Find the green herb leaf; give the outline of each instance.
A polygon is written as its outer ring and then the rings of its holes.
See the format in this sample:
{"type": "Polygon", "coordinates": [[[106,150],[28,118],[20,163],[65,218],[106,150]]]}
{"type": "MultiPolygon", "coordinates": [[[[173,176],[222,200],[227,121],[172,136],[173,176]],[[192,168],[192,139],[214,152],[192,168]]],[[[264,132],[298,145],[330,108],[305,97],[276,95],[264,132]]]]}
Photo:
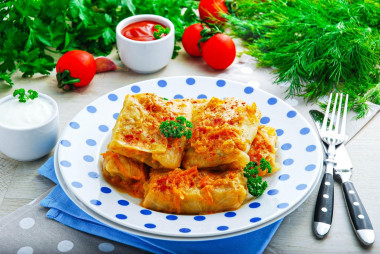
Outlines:
{"type": "Polygon", "coordinates": [[[248,191],[252,196],[257,197],[261,196],[264,192],[268,185],[266,181],[262,182],[262,177],[259,176],[259,169],[263,171],[268,170],[268,174],[269,172],[270,174],[272,169],[269,162],[263,158],[261,158],[260,161],[260,166],[255,162],[249,162],[244,169],[243,174],[247,179],[247,185],[248,191]]]}
{"type": "Polygon", "coordinates": [[[275,68],[276,82],[289,84],[287,91],[287,97],[300,96],[308,102],[315,102],[333,92],[341,92],[349,95],[350,100],[349,108],[357,113],[357,117],[363,117],[368,111],[367,101],[379,104],[379,98],[368,94],[376,93],[377,87],[380,82],[380,70],[379,66],[380,52],[380,8],[378,0],[354,1],[307,0],[277,1],[264,1],[236,0],[238,7],[234,14],[228,17],[232,33],[243,40],[249,54],[255,57],[258,61],[260,66],[275,68]]]}
{"type": "Polygon", "coordinates": [[[26,94],[25,89],[21,88],[20,89],[16,89],[13,94],[13,98],[14,97],[18,96],[19,102],[24,103],[28,100],[33,100],[38,97],[38,92],[35,91],[31,89],[28,90],[28,95],[26,94]]]}
{"type": "Polygon", "coordinates": [[[176,118],[176,121],[166,121],[162,122],[159,128],[160,128],[161,135],[162,134],[167,138],[180,138],[185,135],[186,139],[190,139],[192,136],[192,132],[193,124],[184,117],[180,116],[176,118]]]}

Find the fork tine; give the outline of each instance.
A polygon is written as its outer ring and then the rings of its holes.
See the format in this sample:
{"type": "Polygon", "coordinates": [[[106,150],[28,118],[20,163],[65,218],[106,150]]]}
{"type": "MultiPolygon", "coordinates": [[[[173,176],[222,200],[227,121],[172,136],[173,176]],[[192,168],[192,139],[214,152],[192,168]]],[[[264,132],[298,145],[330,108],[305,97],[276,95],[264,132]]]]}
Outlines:
{"type": "Polygon", "coordinates": [[[338,97],[338,94],[336,94],[334,102],[333,111],[331,116],[330,123],[328,129],[330,131],[331,131],[334,124],[335,118],[336,109],[338,97]]]}
{"type": "Polygon", "coordinates": [[[345,135],[346,123],[347,114],[348,100],[348,94],[346,94],[345,104],[344,109],[343,115],[342,126],[340,134],[345,135]]]}
{"type": "Polygon", "coordinates": [[[335,126],[335,132],[338,133],[339,133],[339,128],[341,120],[341,111],[342,103],[343,95],[341,92],[339,95],[339,103],[337,115],[337,118],[335,126]]]}
{"type": "Polygon", "coordinates": [[[327,130],[327,122],[330,108],[331,104],[332,96],[332,92],[329,97],[328,105],[327,105],[323,121],[322,126],[319,128],[324,131],[327,130]]]}

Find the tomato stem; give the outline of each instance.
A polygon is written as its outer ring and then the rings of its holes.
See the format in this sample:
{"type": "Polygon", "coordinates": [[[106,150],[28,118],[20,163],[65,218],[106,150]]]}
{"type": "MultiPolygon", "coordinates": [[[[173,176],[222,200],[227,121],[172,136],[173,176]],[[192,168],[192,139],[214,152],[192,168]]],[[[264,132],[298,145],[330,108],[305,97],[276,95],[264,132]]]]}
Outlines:
{"type": "Polygon", "coordinates": [[[70,72],[69,70],[64,70],[62,73],[60,68],[56,75],[57,81],[58,81],[58,85],[57,86],[65,91],[70,91],[74,89],[74,85],[73,84],[81,82],[80,81],[80,79],[71,77],[70,72]]]}
{"type": "Polygon", "coordinates": [[[208,40],[213,36],[216,34],[224,32],[221,26],[217,24],[207,23],[207,18],[200,21],[203,27],[203,29],[200,33],[202,38],[198,41],[198,46],[201,52],[202,52],[201,45],[202,43],[207,41],[208,40]]]}

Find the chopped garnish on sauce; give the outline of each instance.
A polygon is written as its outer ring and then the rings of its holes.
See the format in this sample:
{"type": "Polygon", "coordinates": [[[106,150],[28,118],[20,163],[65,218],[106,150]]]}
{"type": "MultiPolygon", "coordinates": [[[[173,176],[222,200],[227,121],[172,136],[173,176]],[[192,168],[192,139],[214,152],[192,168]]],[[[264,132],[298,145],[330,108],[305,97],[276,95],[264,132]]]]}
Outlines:
{"type": "Polygon", "coordinates": [[[180,116],[176,118],[176,121],[171,120],[162,122],[159,128],[160,128],[161,133],[167,138],[180,138],[184,135],[189,140],[192,136],[192,132],[193,124],[184,117],[180,116]]]}
{"type": "Polygon", "coordinates": [[[16,89],[13,94],[13,98],[14,97],[18,96],[19,102],[25,103],[28,99],[33,100],[38,97],[38,92],[35,91],[31,89],[28,90],[28,94],[26,94],[25,89],[21,88],[20,89],[16,89]]]}
{"type": "Polygon", "coordinates": [[[271,173],[272,169],[270,164],[269,161],[268,161],[261,157],[260,161],[260,165],[259,165],[255,162],[249,162],[244,169],[244,175],[247,179],[247,185],[248,191],[252,196],[257,197],[261,196],[264,192],[268,185],[266,181],[262,182],[262,177],[259,176],[259,170],[263,171],[268,170],[268,173],[271,173]]]}

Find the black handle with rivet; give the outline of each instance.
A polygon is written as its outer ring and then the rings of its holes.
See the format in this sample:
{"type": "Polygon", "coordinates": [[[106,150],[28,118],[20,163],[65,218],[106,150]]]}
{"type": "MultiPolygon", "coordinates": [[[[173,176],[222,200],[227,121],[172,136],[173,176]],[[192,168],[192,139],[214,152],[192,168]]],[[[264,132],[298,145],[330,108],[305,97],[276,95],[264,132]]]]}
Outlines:
{"type": "Polygon", "coordinates": [[[364,245],[370,245],[374,243],[375,237],[373,227],[366,211],[353,184],[352,182],[342,182],[342,187],[346,203],[347,208],[349,213],[352,224],[359,239],[364,245]]]}
{"type": "Polygon", "coordinates": [[[333,214],[334,194],[334,186],[333,175],[329,173],[325,173],[322,179],[318,195],[314,213],[313,230],[314,234],[319,238],[323,238],[329,231],[331,226],[333,214]]]}

